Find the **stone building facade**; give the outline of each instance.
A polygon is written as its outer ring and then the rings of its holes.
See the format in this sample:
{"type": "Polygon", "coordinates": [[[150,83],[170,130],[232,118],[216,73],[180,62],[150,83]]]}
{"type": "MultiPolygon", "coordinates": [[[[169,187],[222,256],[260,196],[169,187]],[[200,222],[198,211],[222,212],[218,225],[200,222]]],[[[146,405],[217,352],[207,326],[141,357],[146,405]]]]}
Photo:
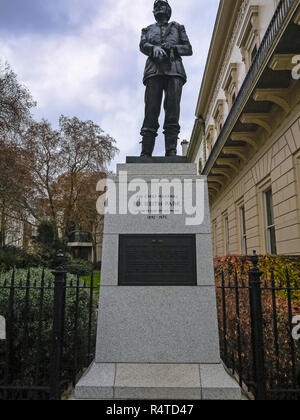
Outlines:
{"type": "Polygon", "coordinates": [[[212,223],[214,256],[233,254],[250,254],[254,248],[261,254],[300,255],[300,0],[221,0],[196,111],[196,119],[188,152],[188,160],[198,163],[200,172],[208,177],[212,223]]]}

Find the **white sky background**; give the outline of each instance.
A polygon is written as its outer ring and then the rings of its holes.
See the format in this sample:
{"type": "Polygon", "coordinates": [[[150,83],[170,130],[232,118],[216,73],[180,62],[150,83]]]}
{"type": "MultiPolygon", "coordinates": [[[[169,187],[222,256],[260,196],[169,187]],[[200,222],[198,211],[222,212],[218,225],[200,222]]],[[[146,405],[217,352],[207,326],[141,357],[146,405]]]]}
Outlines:
{"type": "MultiPolygon", "coordinates": [[[[144,109],[144,87],[142,79],[146,57],[139,52],[140,29],[154,22],[152,13],[154,0],[0,0],[0,57],[6,59],[18,75],[19,80],[29,88],[38,104],[34,112],[35,119],[47,118],[56,127],[60,115],[76,116],[84,120],[90,119],[99,124],[104,131],[116,139],[120,153],[110,167],[114,171],[116,163],[125,161],[126,155],[140,155],[139,134],[143,119],[144,109]]],[[[194,115],[204,68],[210,43],[219,0],[169,0],[173,10],[172,20],[184,24],[194,50],[194,57],[184,57],[184,62],[189,82],[185,85],[182,101],[182,113],[180,122],[182,129],[180,138],[189,140],[194,122],[194,115]]],[[[164,155],[164,142],[161,127],[154,155],[164,155]]],[[[163,110],[160,124],[163,125],[163,110]]]]}

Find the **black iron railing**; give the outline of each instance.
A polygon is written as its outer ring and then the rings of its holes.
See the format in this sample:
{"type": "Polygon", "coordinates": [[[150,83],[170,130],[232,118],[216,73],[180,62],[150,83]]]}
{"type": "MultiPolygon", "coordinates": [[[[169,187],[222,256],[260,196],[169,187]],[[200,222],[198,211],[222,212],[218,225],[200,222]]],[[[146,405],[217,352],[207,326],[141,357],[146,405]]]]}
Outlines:
{"type": "Polygon", "coordinates": [[[69,238],[69,243],[88,243],[92,242],[92,238],[90,233],[80,232],[79,231],[71,234],[69,238]]]}
{"type": "Polygon", "coordinates": [[[227,367],[237,378],[242,386],[257,400],[300,400],[300,340],[293,336],[293,318],[300,315],[300,278],[291,280],[289,270],[278,278],[278,273],[263,274],[258,267],[258,260],[256,253],[252,258],[253,268],[249,270],[247,280],[245,275],[238,275],[234,268],[231,272],[222,273],[217,280],[217,295],[221,350],[222,359],[227,367]]]}
{"type": "MultiPolygon", "coordinates": [[[[84,369],[88,367],[94,358],[95,348],[96,320],[96,299],[94,295],[93,274],[90,275],[89,285],[78,276],[68,275],[61,265],[61,260],[58,268],[52,273],[46,270],[33,269],[28,271],[25,280],[23,273],[21,277],[19,270],[13,270],[10,277],[6,276],[0,282],[0,314],[6,318],[6,340],[0,340],[0,400],[60,400],[64,392],[70,387],[74,386],[77,379],[84,369]]],[[[64,259],[61,253],[58,258],[64,259]]]]}
{"type": "Polygon", "coordinates": [[[213,163],[218,156],[220,150],[223,146],[229,134],[229,130],[237,119],[242,106],[250,93],[250,89],[254,87],[254,82],[257,77],[259,72],[262,68],[262,65],[266,59],[277,35],[278,35],[283,23],[289,12],[291,7],[296,5],[297,0],[280,0],[277,8],[255,57],[234,103],[230,111],[219,136],[209,156],[202,173],[207,176],[213,163]]]}
{"type": "MultiPolygon", "coordinates": [[[[78,376],[94,359],[96,324],[96,303],[94,297],[93,274],[88,285],[77,276],[68,276],[60,263],[54,273],[28,271],[24,279],[20,279],[18,271],[13,270],[9,279],[0,281],[0,313],[6,317],[6,340],[0,340],[0,400],[59,400],[66,389],[75,385],[78,376]]],[[[224,363],[250,395],[259,400],[300,399],[300,341],[294,335],[293,318],[300,315],[300,279],[292,272],[281,270],[280,274],[273,272],[262,274],[258,267],[258,259],[255,254],[252,260],[253,267],[242,275],[235,270],[223,271],[217,277],[217,295],[221,353],[224,363]]]]}

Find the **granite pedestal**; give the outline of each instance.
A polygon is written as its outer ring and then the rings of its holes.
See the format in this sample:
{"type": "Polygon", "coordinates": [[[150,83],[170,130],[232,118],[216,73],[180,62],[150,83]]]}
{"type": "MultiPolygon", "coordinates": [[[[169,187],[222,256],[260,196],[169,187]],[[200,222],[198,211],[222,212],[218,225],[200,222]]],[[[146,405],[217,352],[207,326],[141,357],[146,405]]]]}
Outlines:
{"type": "MultiPolygon", "coordinates": [[[[132,198],[134,188],[142,179],[149,188],[149,195],[144,191],[137,195],[138,206],[143,207],[149,200],[152,205],[157,198],[150,186],[165,185],[171,182],[174,188],[170,195],[161,192],[159,200],[172,198],[170,214],[164,215],[161,210],[148,214],[105,214],[98,332],[95,362],[76,386],[75,397],[79,399],[241,399],[241,391],[237,383],[226,372],[221,362],[218,337],[217,315],[212,250],[208,194],[206,178],[197,176],[196,165],[185,163],[154,163],[150,161],[146,163],[130,163],[117,166],[117,176],[113,178],[118,190],[124,191],[119,196],[124,198],[124,192],[129,186],[128,201],[132,198]],[[141,277],[140,285],[134,286],[119,285],[120,272],[120,258],[119,251],[120,235],[175,235],[193,235],[195,239],[195,284],[188,286],[159,284],[155,285],[144,285],[141,277]],[[187,215],[179,213],[180,203],[180,186],[185,180],[190,186],[190,191],[203,190],[204,194],[201,202],[204,207],[200,224],[187,223],[187,215]]],[[[175,255],[180,255],[180,250],[175,250],[175,255]]],[[[123,205],[117,200],[117,208],[123,205]]]]}

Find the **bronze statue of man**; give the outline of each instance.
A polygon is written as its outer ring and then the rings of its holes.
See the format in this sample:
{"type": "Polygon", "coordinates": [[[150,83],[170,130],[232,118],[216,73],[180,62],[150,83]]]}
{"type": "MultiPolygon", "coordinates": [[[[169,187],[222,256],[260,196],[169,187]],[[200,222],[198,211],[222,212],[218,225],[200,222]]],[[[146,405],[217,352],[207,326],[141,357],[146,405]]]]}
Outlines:
{"type": "Polygon", "coordinates": [[[143,81],[146,86],[145,101],[145,117],[141,133],[143,138],[142,143],[142,151],[141,156],[146,157],[151,157],[153,152],[159,126],[159,118],[163,95],[165,93],[164,105],[165,115],[164,128],[166,156],[176,156],[177,152],[177,144],[180,131],[179,119],[180,115],[180,104],[183,86],[186,82],[186,75],[181,56],[191,56],[193,51],[184,27],[176,22],[169,22],[172,14],[172,10],[167,0],[156,0],[154,4],[154,9],[153,13],[157,23],[153,24],[142,30],[140,46],[141,52],[148,56],[143,81]]]}

